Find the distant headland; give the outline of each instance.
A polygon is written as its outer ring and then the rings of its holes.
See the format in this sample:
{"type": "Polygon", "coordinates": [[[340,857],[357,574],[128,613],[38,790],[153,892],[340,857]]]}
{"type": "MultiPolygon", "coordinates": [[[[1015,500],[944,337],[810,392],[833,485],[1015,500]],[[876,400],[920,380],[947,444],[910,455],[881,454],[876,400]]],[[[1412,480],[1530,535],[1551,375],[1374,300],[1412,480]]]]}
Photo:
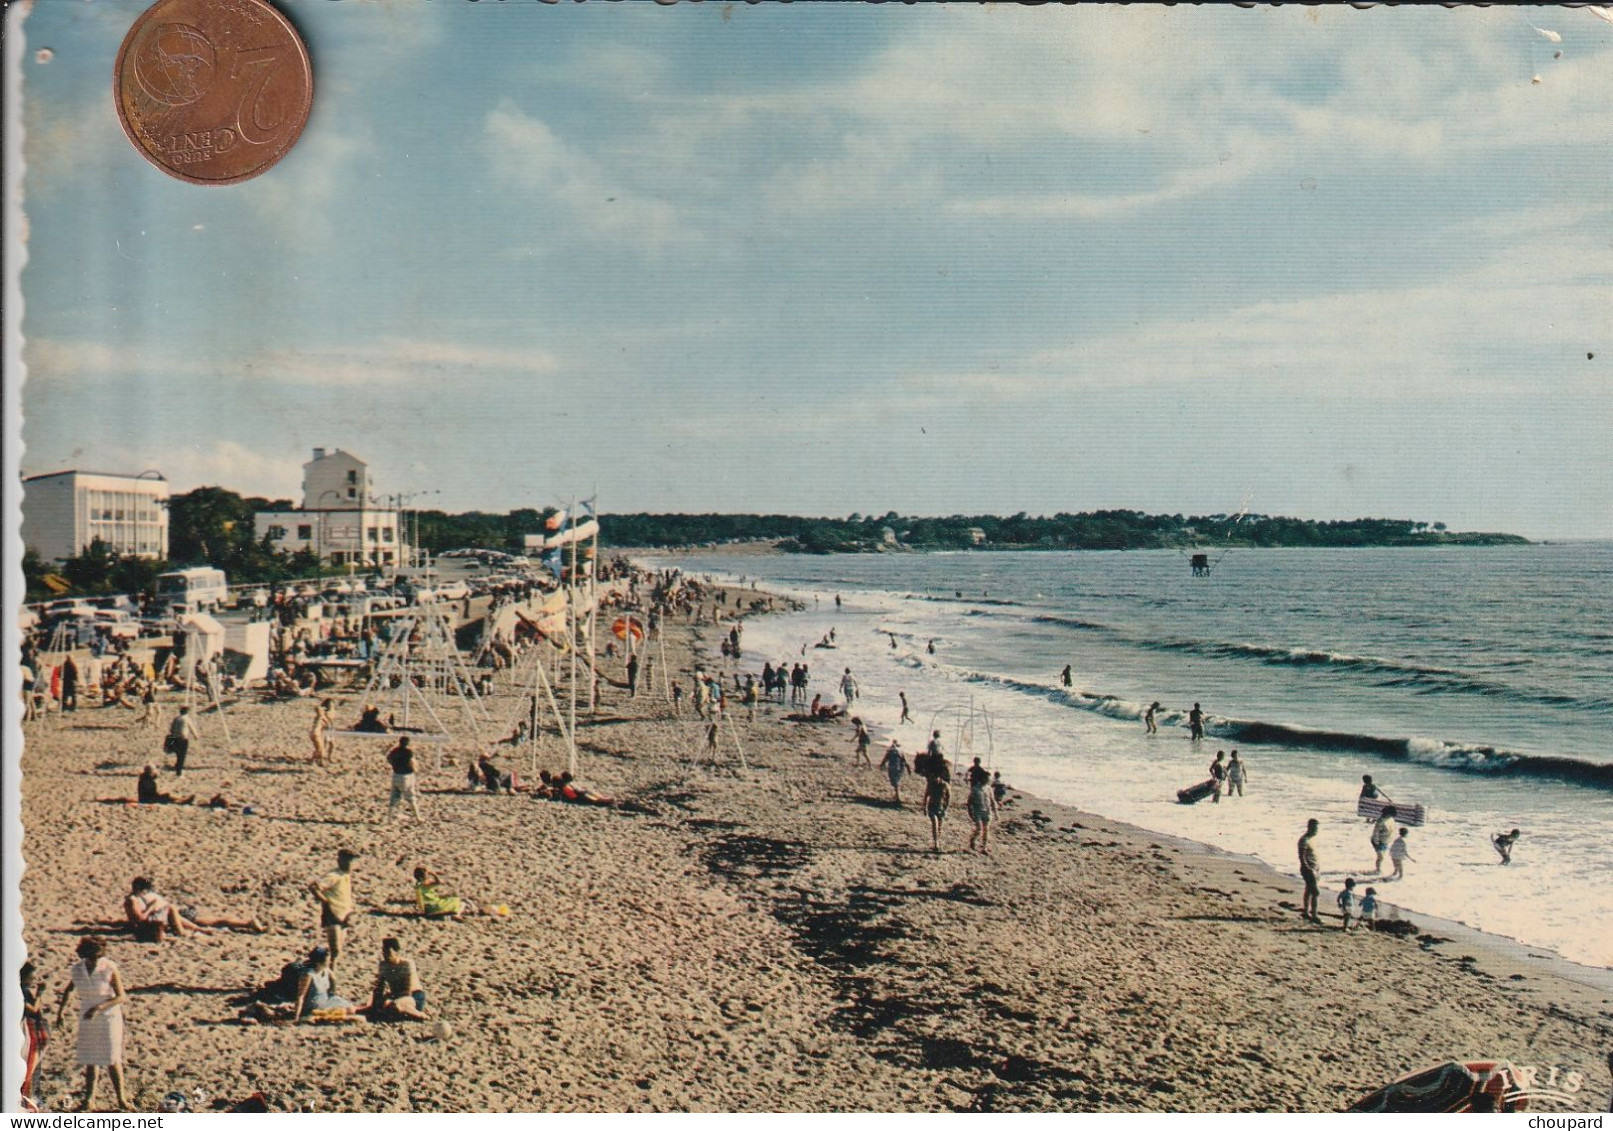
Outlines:
{"type": "Polygon", "coordinates": [[[601,541],[620,548],[671,548],[735,544],[768,545],[777,552],[821,554],[977,550],[1074,550],[1213,549],[1234,547],[1325,548],[1529,545],[1529,539],[1508,533],[1449,531],[1444,523],[1372,518],[1326,521],[1251,514],[1194,516],[1147,514],[1127,509],[1041,516],[958,515],[941,517],[854,514],[846,518],[742,514],[612,514],[601,541]]]}

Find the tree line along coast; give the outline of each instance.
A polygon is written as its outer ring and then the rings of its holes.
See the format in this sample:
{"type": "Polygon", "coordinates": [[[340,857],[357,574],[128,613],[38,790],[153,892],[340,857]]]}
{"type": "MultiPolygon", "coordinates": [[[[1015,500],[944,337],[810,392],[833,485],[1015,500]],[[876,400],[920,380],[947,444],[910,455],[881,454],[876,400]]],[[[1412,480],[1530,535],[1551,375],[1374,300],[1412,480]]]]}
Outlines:
{"type": "MultiPolygon", "coordinates": [[[[939,517],[853,514],[844,518],[770,514],[611,514],[600,542],[615,548],[675,548],[741,543],[766,543],[779,552],[816,554],[962,550],[1213,550],[1236,547],[1325,548],[1529,545],[1528,539],[1508,533],[1451,531],[1441,522],[1369,518],[1327,521],[1243,513],[1201,516],[1151,515],[1127,509],[1045,515],[958,515],[939,517]]],[[[22,564],[29,599],[150,591],[158,574],[180,566],[209,565],[225,570],[232,584],[268,583],[314,577],[330,571],[312,552],[281,552],[254,536],[253,514],[285,504],[208,485],[169,499],[170,546],[167,560],[117,557],[95,543],[62,563],[49,563],[26,551],[22,564]]],[[[539,529],[555,508],[516,508],[504,513],[420,510],[409,513],[420,548],[431,556],[461,546],[520,551],[524,536],[539,529]]]]}

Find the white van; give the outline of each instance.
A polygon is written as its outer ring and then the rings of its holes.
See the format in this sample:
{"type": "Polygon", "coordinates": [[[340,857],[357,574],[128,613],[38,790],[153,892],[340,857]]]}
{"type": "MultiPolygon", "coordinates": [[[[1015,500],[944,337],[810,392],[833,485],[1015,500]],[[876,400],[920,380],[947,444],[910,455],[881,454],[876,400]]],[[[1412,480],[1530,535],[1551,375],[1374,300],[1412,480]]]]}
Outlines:
{"type": "Polygon", "coordinates": [[[156,579],[157,599],[170,611],[176,613],[191,613],[211,611],[222,607],[227,597],[227,580],[224,571],[215,568],[201,567],[160,574],[156,579]]]}

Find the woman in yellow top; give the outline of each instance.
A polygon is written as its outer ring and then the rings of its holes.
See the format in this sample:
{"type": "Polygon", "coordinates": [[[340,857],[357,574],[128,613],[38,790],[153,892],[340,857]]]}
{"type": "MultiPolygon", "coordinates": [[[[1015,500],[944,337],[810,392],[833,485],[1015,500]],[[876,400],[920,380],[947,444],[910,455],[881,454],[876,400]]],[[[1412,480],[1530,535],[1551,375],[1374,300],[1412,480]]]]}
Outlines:
{"type": "Polygon", "coordinates": [[[419,913],[430,918],[451,918],[458,920],[465,914],[477,914],[476,909],[460,896],[440,891],[441,881],[425,867],[418,867],[414,870],[416,907],[419,913]]]}

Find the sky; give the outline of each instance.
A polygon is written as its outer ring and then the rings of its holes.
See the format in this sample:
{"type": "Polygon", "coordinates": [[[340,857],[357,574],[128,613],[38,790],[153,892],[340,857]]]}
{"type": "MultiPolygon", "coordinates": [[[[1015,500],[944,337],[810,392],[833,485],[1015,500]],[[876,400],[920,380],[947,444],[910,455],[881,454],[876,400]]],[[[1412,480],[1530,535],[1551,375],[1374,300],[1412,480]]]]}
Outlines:
{"type": "Polygon", "coordinates": [[[1571,9],[1091,8],[473,3],[444,0],[278,0],[307,41],[316,74],[313,113],[298,145],[269,173],[234,187],[193,187],[150,167],[122,136],[111,97],[112,60],[146,0],[37,0],[25,24],[24,471],[158,469],[181,491],[206,483],[273,497],[294,497],[312,447],[343,448],[368,461],[377,491],[418,493],[418,506],[499,511],[597,493],[601,510],[952,514],[1095,510],[1408,518],[1544,538],[1613,537],[1613,113],[1613,23],[1571,9]]]}

